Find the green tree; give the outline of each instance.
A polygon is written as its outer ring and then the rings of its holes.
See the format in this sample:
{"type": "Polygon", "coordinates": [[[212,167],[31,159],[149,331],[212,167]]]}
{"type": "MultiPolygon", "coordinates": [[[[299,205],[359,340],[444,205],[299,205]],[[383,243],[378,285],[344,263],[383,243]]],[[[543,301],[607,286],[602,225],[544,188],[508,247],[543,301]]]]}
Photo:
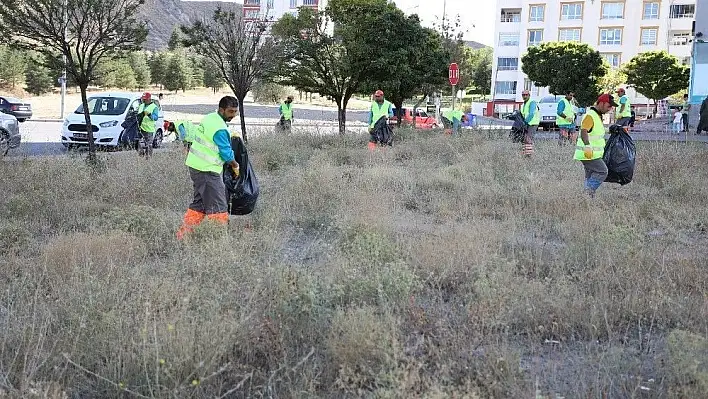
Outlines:
{"type": "Polygon", "coordinates": [[[191,88],[200,87],[204,87],[204,57],[196,54],[189,54],[189,62],[191,74],[191,88]]]}
{"type": "Polygon", "coordinates": [[[654,101],[654,113],[656,113],[656,104],[657,100],[663,99],[680,91],[685,91],[688,87],[690,76],[690,71],[688,67],[681,64],[678,58],[669,54],[665,51],[650,51],[638,55],[631,59],[622,69],[627,77],[627,84],[639,93],[654,101]]]}
{"type": "MultiPolygon", "coordinates": [[[[472,78],[474,75],[474,70],[476,59],[474,50],[468,47],[463,39],[464,36],[467,31],[464,27],[459,14],[452,18],[443,18],[438,22],[434,24],[434,28],[443,36],[443,44],[449,54],[448,66],[451,63],[457,63],[460,73],[459,81],[457,88],[464,89],[469,87],[472,83],[472,78]]],[[[444,83],[440,88],[446,90],[450,89],[449,83],[444,83]]]]}
{"type": "Polygon", "coordinates": [[[442,35],[431,29],[423,28],[417,15],[406,17],[403,12],[395,8],[389,8],[383,16],[390,22],[390,30],[389,39],[382,45],[388,59],[381,64],[387,66],[388,70],[380,71],[373,75],[375,79],[367,79],[362,86],[364,93],[370,93],[381,88],[385,93],[387,98],[394,104],[398,112],[397,123],[401,125],[402,108],[404,101],[426,90],[426,85],[443,85],[447,81],[449,53],[444,47],[442,35]]]}
{"type": "Polygon", "coordinates": [[[147,57],[145,53],[140,51],[130,53],[128,60],[133,72],[135,79],[135,86],[140,89],[145,89],[150,85],[151,81],[151,71],[149,66],[147,57]]]}
{"type": "Polygon", "coordinates": [[[28,61],[25,72],[26,90],[33,95],[41,95],[52,91],[56,81],[56,77],[52,70],[46,67],[40,58],[44,57],[41,54],[31,53],[28,56],[28,61]]]}
{"type": "Polygon", "coordinates": [[[529,48],[528,52],[522,57],[522,71],[539,87],[547,86],[552,94],[561,95],[571,91],[575,93],[578,103],[582,106],[588,105],[595,102],[600,92],[599,81],[607,72],[606,64],[598,52],[586,44],[573,42],[549,42],[529,48]]]}
{"type": "Polygon", "coordinates": [[[168,49],[173,52],[183,47],[182,44],[182,40],[183,40],[180,33],[181,33],[179,28],[175,28],[172,33],[168,42],[168,49]]]}
{"type": "Polygon", "coordinates": [[[471,64],[470,73],[470,83],[468,87],[470,93],[485,96],[490,93],[491,89],[492,69],[493,50],[489,48],[474,49],[468,48],[468,55],[465,62],[471,64]]]}
{"type": "Polygon", "coordinates": [[[109,88],[131,89],[135,88],[137,84],[134,72],[130,64],[128,59],[122,58],[116,58],[100,64],[97,68],[95,74],[96,83],[104,87],[109,88]]]}
{"type": "Polygon", "coordinates": [[[242,136],[245,142],[248,138],[246,129],[244,107],[243,103],[255,80],[263,78],[267,72],[268,68],[274,64],[273,60],[276,55],[272,50],[272,39],[264,35],[267,29],[265,21],[257,21],[251,22],[244,19],[242,13],[217,9],[214,14],[212,20],[208,22],[199,21],[188,27],[181,27],[186,38],[185,44],[216,65],[218,69],[238,100],[242,136]]]}
{"type": "Polygon", "coordinates": [[[0,20],[5,31],[4,36],[16,47],[37,51],[45,55],[49,64],[66,68],[67,74],[73,78],[80,87],[89,146],[89,161],[94,162],[96,148],[93,138],[93,132],[87,97],[87,88],[94,79],[94,71],[100,63],[125,51],[137,51],[147,36],[146,24],[137,22],[136,17],[143,0],[3,0],[0,3],[0,20]]]}
{"type": "Polygon", "coordinates": [[[192,75],[191,69],[187,62],[188,60],[181,51],[170,55],[168,66],[164,78],[164,85],[167,90],[174,91],[180,90],[185,91],[191,87],[192,75]]]}
{"type": "Polygon", "coordinates": [[[622,69],[618,68],[612,68],[609,64],[605,64],[608,71],[606,75],[602,77],[599,81],[601,92],[606,93],[613,93],[619,87],[623,85],[627,82],[627,76],[622,69]]]}
{"type": "Polygon", "coordinates": [[[164,86],[164,81],[167,68],[170,58],[169,53],[163,52],[157,52],[151,54],[148,60],[148,64],[150,69],[150,83],[160,86],[164,86]]]}
{"type": "Polygon", "coordinates": [[[23,84],[25,80],[25,74],[27,66],[27,61],[23,53],[7,46],[0,46],[0,87],[9,88],[13,89],[23,84]]]}
{"type": "Polygon", "coordinates": [[[211,88],[215,94],[225,85],[225,81],[223,76],[218,67],[210,59],[205,59],[204,74],[204,87],[211,88]]]}
{"type": "Polygon", "coordinates": [[[386,43],[393,39],[389,34],[393,26],[386,18],[393,15],[389,10],[395,6],[384,0],[331,0],[322,15],[304,7],[300,9],[297,16],[287,15],[280,19],[272,28],[272,32],[278,44],[278,67],[279,83],[293,87],[300,91],[316,93],[329,98],[337,104],[340,135],[344,134],[346,125],[346,110],[348,103],[353,95],[364,88],[363,84],[369,81],[383,81],[395,66],[389,64],[392,56],[386,53],[390,48],[386,43]],[[333,34],[329,34],[329,20],[334,24],[333,34]]]}
{"type": "Polygon", "coordinates": [[[291,89],[276,83],[258,81],[253,84],[253,93],[254,101],[261,103],[266,103],[277,104],[289,95],[294,95],[291,89]]]}

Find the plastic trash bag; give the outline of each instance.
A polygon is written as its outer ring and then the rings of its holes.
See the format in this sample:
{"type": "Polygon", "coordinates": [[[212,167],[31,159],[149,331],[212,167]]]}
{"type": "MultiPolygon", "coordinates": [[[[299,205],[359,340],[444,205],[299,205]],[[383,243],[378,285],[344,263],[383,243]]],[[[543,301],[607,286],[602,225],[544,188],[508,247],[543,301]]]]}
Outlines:
{"type": "Polygon", "coordinates": [[[229,207],[229,213],[232,215],[246,215],[251,213],[255,208],[260,191],[258,181],[249,159],[246,147],[241,137],[236,136],[231,138],[231,144],[240,172],[238,177],[234,177],[233,172],[229,166],[225,164],[223,176],[229,207]]]}
{"type": "Polygon", "coordinates": [[[509,136],[513,143],[522,143],[526,134],[527,126],[522,114],[518,110],[506,117],[513,121],[509,136]]]}
{"type": "Polygon", "coordinates": [[[390,126],[385,118],[380,118],[376,123],[370,135],[370,142],[377,143],[381,145],[386,145],[391,146],[393,141],[393,132],[390,126]]]}
{"type": "Polygon", "coordinates": [[[606,142],[603,159],[608,169],[608,175],[605,182],[612,183],[618,183],[621,185],[626,185],[632,181],[635,167],[636,155],[636,150],[635,145],[632,139],[622,126],[616,125],[610,126],[610,137],[606,142]]]}

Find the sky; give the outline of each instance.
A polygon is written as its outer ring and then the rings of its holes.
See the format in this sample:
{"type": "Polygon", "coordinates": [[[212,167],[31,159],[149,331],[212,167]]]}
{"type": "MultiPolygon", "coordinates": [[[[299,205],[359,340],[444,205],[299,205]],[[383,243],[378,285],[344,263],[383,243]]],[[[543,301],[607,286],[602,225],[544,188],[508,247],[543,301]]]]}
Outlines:
{"type": "Polygon", "coordinates": [[[397,6],[408,14],[417,13],[425,26],[430,26],[439,19],[441,19],[445,8],[447,16],[455,17],[458,13],[461,17],[461,22],[468,32],[466,33],[465,40],[473,40],[491,46],[493,45],[494,39],[496,0],[394,0],[397,6]]]}

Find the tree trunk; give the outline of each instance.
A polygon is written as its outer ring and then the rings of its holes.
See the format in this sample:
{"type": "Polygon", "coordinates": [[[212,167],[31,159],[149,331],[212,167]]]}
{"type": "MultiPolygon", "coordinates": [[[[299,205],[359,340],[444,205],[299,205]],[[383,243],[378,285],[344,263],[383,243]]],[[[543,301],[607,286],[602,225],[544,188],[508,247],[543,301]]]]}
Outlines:
{"type": "Polygon", "coordinates": [[[87,90],[88,84],[80,84],[81,97],[82,101],[82,105],[84,113],[86,128],[89,150],[89,161],[94,161],[96,157],[96,146],[94,140],[92,125],[90,115],[90,111],[88,107],[87,90]]]}
{"type": "Polygon", "coordinates": [[[346,121],[346,107],[347,106],[343,105],[343,101],[339,101],[341,102],[337,102],[338,114],[339,135],[344,135],[345,133],[346,121]]]}
{"type": "MultiPolygon", "coordinates": [[[[402,123],[403,105],[403,100],[399,100],[401,101],[394,101],[394,105],[396,109],[396,114],[395,116],[397,120],[396,124],[399,129],[402,123]]],[[[413,118],[415,121],[415,110],[413,113],[413,118]]]]}
{"type": "MultiPolygon", "coordinates": [[[[422,95],[424,96],[420,98],[414,106],[413,109],[414,115],[416,111],[416,110],[427,96],[428,95],[422,95]]],[[[413,121],[413,129],[417,128],[416,127],[416,119],[414,116],[413,121]]],[[[426,111],[427,113],[427,108],[426,111]]]]}
{"type": "Polygon", "coordinates": [[[245,95],[241,96],[238,96],[237,99],[238,99],[239,115],[241,127],[241,132],[244,143],[246,143],[248,140],[245,121],[244,106],[244,101],[245,95]]]}

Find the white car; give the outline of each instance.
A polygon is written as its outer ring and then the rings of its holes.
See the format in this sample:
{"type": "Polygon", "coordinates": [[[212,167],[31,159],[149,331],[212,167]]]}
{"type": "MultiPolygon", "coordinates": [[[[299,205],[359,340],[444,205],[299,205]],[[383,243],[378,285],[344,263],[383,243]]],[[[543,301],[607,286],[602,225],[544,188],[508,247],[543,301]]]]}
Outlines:
{"type": "MultiPolygon", "coordinates": [[[[88,105],[90,112],[93,131],[94,141],[98,146],[114,147],[118,146],[123,129],[121,125],[131,109],[137,111],[141,101],[142,93],[112,92],[91,94],[88,98],[88,105]]],[[[75,111],[64,120],[61,141],[65,147],[88,145],[83,105],[79,105],[75,111]]],[[[158,119],[156,123],[156,130],[153,147],[158,149],[163,142],[170,138],[174,141],[174,135],[164,135],[164,114],[158,99],[152,99],[158,108],[158,119]]]]}
{"type": "MultiPolygon", "coordinates": [[[[556,113],[558,104],[563,97],[559,95],[560,96],[547,96],[538,101],[538,105],[540,110],[541,118],[539,126],[545,130],[549,130],[557,127],[556,122],[557,113],[556,113]]],[[[577,115],[579,110],[577,106],[573,105],[573,107],[577,115]]]]}

